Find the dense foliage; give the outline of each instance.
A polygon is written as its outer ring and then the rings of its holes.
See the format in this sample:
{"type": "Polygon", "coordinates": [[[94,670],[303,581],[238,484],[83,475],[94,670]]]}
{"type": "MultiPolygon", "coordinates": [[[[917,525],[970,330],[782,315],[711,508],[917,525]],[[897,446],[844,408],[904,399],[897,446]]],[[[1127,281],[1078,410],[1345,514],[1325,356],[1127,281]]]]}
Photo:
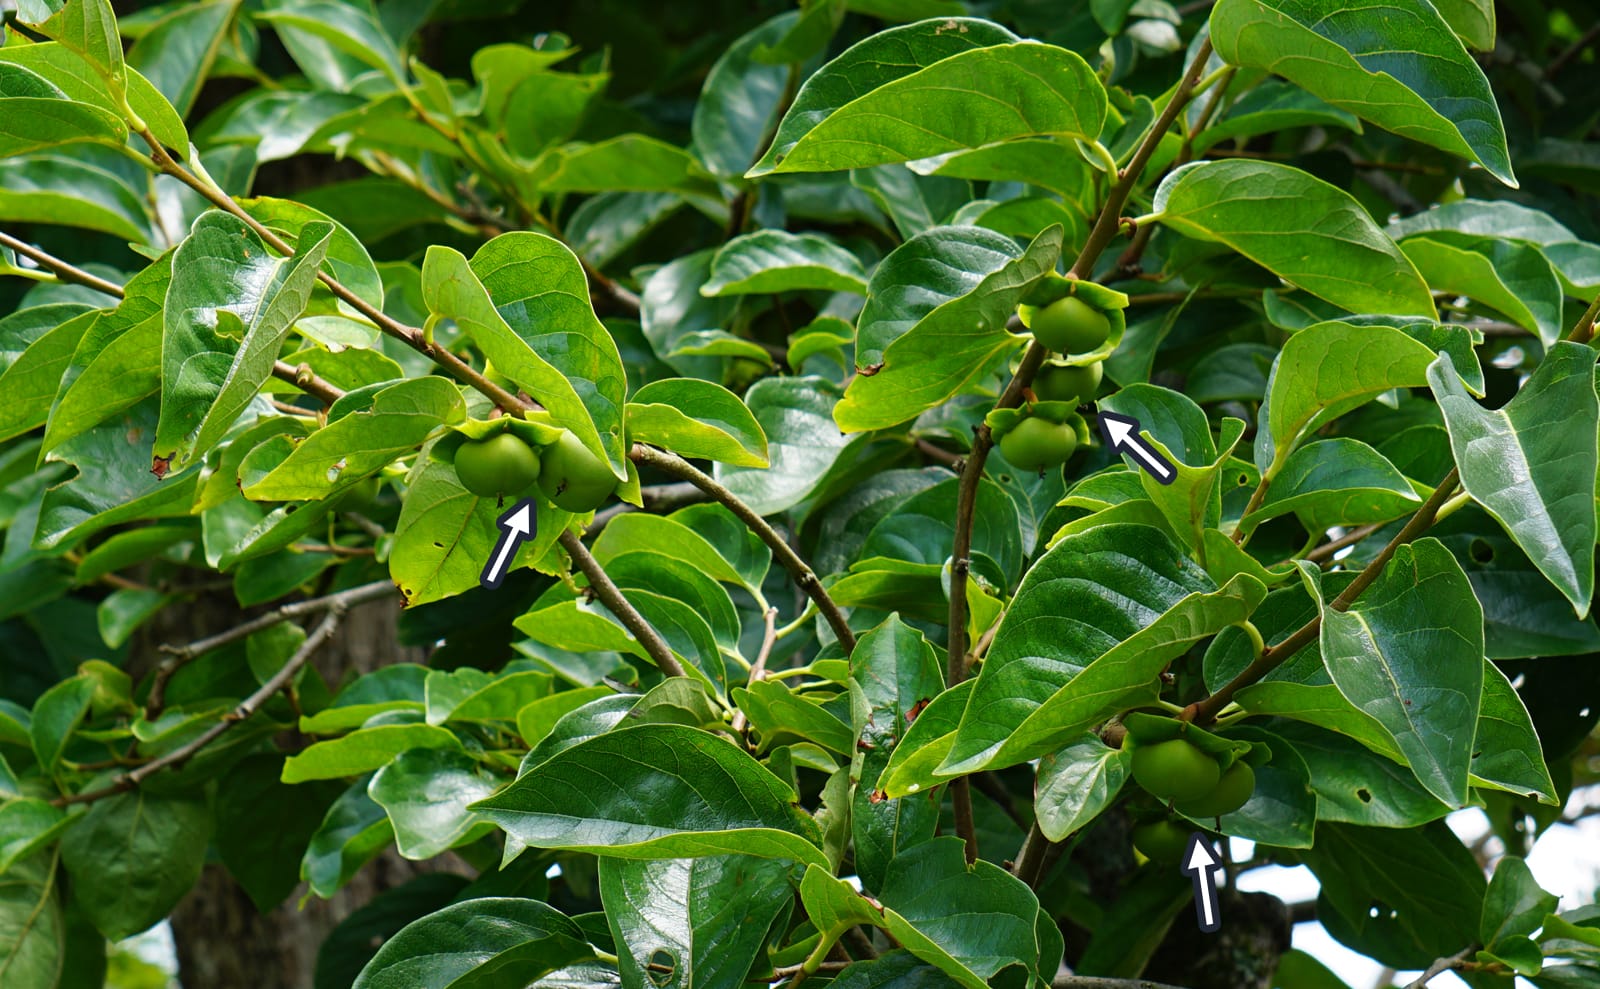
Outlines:
{"type": "Polygon", "coordinates": [[[1286,906],[1225,896],[1222,932],[1196,942],[1183,845],[1193,830],[1255,843],[1227,879],[1268,863],[1309,865],[1322,891],[1308,909],[1337,940],[1393,969],[1455,968],[1475,986],[1600,986],[1600,906],[1555,902],[1522,859],[1593,772],[1600,685],[1595,597],[1600,161],[1592,5],[1471,0],[1225,0],[1174,7],[1163,0],[805,0],[801,4],[348,0],[186,0],[114,10],[106,0],[0,0],[0,528],[0,984],[15,989],[101,985],[106,945],[162,921],[213,862],[265,912],[336,892],[386,849],[471,874],[383,895],[325,941],[318,986],[737,986],[783,980],[852,987],[1090,985],[1086,977],[1314,989],[1343,983],[1287,944],[1286,906]],[[341,681],[320,670],[350,612],[398,600],[400,637],[431,652],[341,681]],[[536,522],[499,587],[481,586],[507,514],[528,497],[536,522]],[[1480,806],[1498,842],[1469,850],[1442,819],[1480,806]],[[186,637],[184,615],[221,595],[237,617],[186,637]],[[1113,451],[1100,427],[1139,424],[1113,451]]]}

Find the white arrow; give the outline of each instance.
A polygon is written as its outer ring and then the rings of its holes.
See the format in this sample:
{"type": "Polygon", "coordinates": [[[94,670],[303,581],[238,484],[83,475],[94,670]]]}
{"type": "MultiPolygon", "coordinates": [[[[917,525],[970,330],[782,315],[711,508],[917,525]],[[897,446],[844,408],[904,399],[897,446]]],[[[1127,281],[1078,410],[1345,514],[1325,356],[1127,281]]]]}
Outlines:
{"type": "Polygon", "coordinates": [[[1190,837],[1189,844],[1181,871],[1192,876],[1195,888],[1196,913],[1200,931],[1209,933],[1218,930],[1221,925],[1217,895],[1215,872],[1221,868],[1221,863],[1210,843],[1201,832],[1193,832],[1190,837]]]}
{"type": "Polygon", "coordinates": [[[502,582],[519,545],[533,536],[537,525],[537,517],[533,500],[524,498],[498,518],[497,523],[502,532],[491,557],[480,577],[480,585],[489,589],[497,589],[502,582]]]}
{"type": "Polygon", "coordinates": [[[1175,468],[1169,461],[1145,442],[1140,435],[1141,427],[1137,419],[1102,410],[1099,415],[1101,429],[1112,452],[1124,452],[1130,454],[1161,484],[1171,484],[1176,478],[1175,468]]]}

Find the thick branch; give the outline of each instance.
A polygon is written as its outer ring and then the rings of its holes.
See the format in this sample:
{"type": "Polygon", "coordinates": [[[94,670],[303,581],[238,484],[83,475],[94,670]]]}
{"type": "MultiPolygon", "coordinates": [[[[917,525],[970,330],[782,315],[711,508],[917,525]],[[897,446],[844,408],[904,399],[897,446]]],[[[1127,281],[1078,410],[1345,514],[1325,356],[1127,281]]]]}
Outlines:
{"type": "Polygon", "coordinates": [[[826,591],[819,578],[778,532],[747,504],[713,478],[674,454],[636,443],[629,454],[638,465],[653,467],[692,483],[712,499],[726,506],[769,546],[778,562],[789,572],[796,583],[812,600],[824,616],[847,653],[854,650],[856,639],[842,612],[826,591]]]}
{"type": "Polygon", "coordinates": [[[290,384],[320,400],[327,406],[331,406],[346,394],[341,389],[317,375],[306,365],[294,366],[282,361],[276,361],[271,375],[290,384]]]}
{"type": "Polygon", "coordinates": [[[623,595],[588,549],[570,529],[565,529],[559,538],[560,543],[589,582],[590,588],[609,611],[613,614],[644,648],[658,668],[667,676],[685,676],[686,672],[660,635],[623,595]]]}
{"type": "Polygon", "coordinates": [[[125,297],[122,287],[74,266],[45,252],[40,249],[0,231],[0,245],[34,261],[54,274],[59,280],[87,287],[117,299],[125,297]]]}
{"type": "Polygon", "coordinates": [[[276,674],[208,730],[179,748],[123,774],[104,788],[53,800],[57,806],[91,802],[133,789],[164,768],[179,766],[214,741],[234,725],[249,719],[272,697],[289,685],[314,652],[333,634],[345,610],[344,605],[336,604],[328,609],[320,624],[276,674]]]}
{"type": "MultiPolygon", "coordinates": [[[[1315,639],[1320,632],[1321,618],[1319,613],[1284,640],[1268,648],[1232,680],[1209,697],[1184,709],[1183,718],[1201,725],[1210,724],[1239,690],[1257,682],[1315,639]]],[[[1416,539],[1432,525],[1440,509],[1453,495],[1459,481],[1459,472],[1453,469],[1393,539],[1327,607],[1337,611],[1346,611],[1365,590],[1378,578],[1399,547],[1416,539]]]]}
{"type": "Polygon", "coordinates": [[[146,704],[146,717],[153,722],[159,716],[164,706],[164,694],[168,681],[177,670],[196,657],[286,621],[305,615],[326,612],[342,613],[350,608],[394,594],[395,586],[387,581],[378,581],[321,597],[290,603],[219,633],[178,647],[162,646],[168,656],[156,670],[146,704]]]}

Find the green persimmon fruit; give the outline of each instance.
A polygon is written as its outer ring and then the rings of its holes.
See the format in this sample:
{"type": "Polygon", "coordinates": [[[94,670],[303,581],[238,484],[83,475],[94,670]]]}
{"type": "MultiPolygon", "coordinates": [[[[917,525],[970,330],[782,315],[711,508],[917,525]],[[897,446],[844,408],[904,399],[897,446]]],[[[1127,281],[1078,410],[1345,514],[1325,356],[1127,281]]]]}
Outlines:
{"type": "Polygon", "coordinates": [[[558,507],[573,513],[593,511],[605,503],[616,489],[618,482],[610,467],[587,449],[572,432],[564,431],[556,443],[545,449],[542,469],[538,481],[541,490],[558,507]]]}
{"type": "Polygon", "coordinates": [[[1034,415],[1019,422],[1000,438],[999,446],[1006,460],[1021,470],[1034,471],[1063,464],[1075,452],[1078,441],[1076,431],[1069,425],[1054,423],[1034,415]]]}
{"type": "Polygon", "coordinates": [[[507,431],[480,441],[466,441],[456,450],[455,467],[459,480],[469,492],[482,497],[501,497],[522,492],[541,476],[541,458],[527,443],[507,431]]]}
{"type": "Polygon", "coordinates": [[[1041,309],[1033,316],[1031,330],[1036,340],[1050,350],[1070,354],[1091,353],[1107,341],[1111,331],[1110,321],[1106,315],[1075,296],[1067,296],[1041,309]]]}
{"type": "Polygon", "coordinates": [[[1134,778],[1145,790],[1161,800],[1182,803],[1201,800],[1217,787],[1221,774],[1220,767],[1214,759],[1184,739],[1177,738],[1146,746],[1138,746],[1133,751],[1131,765],[1134,778]]]}
{"type": "Polygon", "coordinates": [[[1248,802],[1255,788],[1255,775],[1251,767],[1243,761],[1238,761],[1224,773],[1216,787],[1208,794],[1196,800],[1177,803],[1175,808],[1188,817],[1200,819],[1218,817],[1234,812],[1248,802]]]}
{"type": "Polygon", "coordinates": [[[1098,361],[1086,366],[1073,366],[1058,364],[1045,364],[1034,378],[1033,389],[1039,400],[1081,403],[1091,401],[1095,398],[1103,377],[1102,363],[1098,361]]]}
{"type": "Polygon", "coordinates": [[[1137,826],[1132,833],[1132,841],[1135,848],[1148,859],[1159,864],[1169,865],[1180,862],[1187,848],[1190,835],[1189,829],[1178,823],[1166,819],[1137,826]]]}

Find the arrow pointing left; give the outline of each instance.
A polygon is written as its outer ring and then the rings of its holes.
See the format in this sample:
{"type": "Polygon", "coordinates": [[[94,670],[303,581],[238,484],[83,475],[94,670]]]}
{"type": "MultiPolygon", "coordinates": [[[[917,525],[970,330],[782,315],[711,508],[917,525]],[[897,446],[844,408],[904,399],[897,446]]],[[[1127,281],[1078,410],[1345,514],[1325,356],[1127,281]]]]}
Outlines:
{"type": "Polygon", "coordinates": [[[1193,832],[1190,837],[1188,848],[1184,857],[1181,871],[1192,876],[1195,888],[1195,903],[1199,929],[1203,932],[1215,932],[1221,926],[1215,874],[1221,867],[1221,863],[1207,838],[1201,832],[1193,832]]]}
{"type": "Polygon", "coordinates": [[[519,546],[534,535],[537,525],[537,514],[533,500],[525,497],[498,518],[497,525],[502,531],[491,556],[480,576],[480,585],[489,589],[496,589],[501,585],[519,546]]]}

